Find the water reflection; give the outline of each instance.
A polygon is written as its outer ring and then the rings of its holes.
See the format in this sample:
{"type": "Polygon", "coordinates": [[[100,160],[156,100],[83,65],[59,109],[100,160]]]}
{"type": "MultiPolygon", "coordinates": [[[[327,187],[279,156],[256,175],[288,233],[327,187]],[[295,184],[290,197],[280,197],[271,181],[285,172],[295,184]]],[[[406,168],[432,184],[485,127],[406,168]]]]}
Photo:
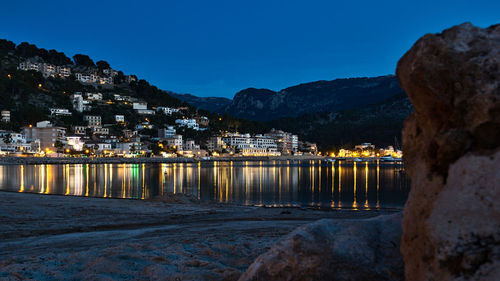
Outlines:
{"type": "Polygon", "coordinates": [[[361,162],[357,163],[327,163],[319,161],[308,161],[232,162],[137,164],[123,164],[9,165],[0,166],[0,190],[68,195],[119,198],[145,199],[168,193],[182,193],[191,194],[202,200],[209,200],[224,203],[240,203],[244,204],[285,206],[294,205],[340,208],[368,209],[385,207],[402,206],[406,200],[409,189],[409,184],[405,174],[397,166],[378,163],[361,162]]]}

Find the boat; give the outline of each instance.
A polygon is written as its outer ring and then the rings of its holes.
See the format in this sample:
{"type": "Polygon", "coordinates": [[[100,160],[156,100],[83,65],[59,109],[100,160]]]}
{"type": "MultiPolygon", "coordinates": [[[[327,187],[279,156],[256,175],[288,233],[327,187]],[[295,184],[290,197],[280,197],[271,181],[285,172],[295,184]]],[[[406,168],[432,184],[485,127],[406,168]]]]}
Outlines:
{"type": "Polygon", "coordinates": [[[383,162],[400,162],[403,160],[400,158],[395,158],[389,155],[385,155],[387,156],[380,157],[379,160],[383,162]]]}
{"type": "Polygon", "coordinates": [[[385,155],[387,156],[380,157],[380,159],[378,160],[385,162],[392,162],[396,161],[396,159],[389,155],[385,155]]]}

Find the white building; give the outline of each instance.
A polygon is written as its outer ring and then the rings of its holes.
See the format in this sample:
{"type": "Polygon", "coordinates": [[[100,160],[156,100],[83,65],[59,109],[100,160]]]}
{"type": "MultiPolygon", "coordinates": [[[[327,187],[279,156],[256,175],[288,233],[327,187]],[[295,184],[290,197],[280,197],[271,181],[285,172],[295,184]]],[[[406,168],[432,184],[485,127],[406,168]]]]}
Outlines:
{"type": "Polygon", "coordinates": [[[112,77],[105,77],[99,76],[94,73],[75,73],[75,76],[77,80],[83,83],[90,83],[109,84],[113,84],[113,80],[112,77]]]}
{"type": "Polygon", "coordinates": [[[216,136],[209,138],[206,144],[207,144],[207,149],[210,150],[220,150],[226,148],[227,145],[226,144],[222,139],[220,136],[216,136]]]}
{"type": "Polygon", "coordinates": [[[375,145],[374,145],[370,143],[363,143],[359,145],[357,145],[355,146],[355,150],[360,150],[373,149],[371,150],[375,149],[375,145]]]}
{"type": "Polygon", "coordinates": [[[87,127],[85,126],[75,126],[71,127],[73,128],[73,133],[76,135],[86,135],[86,131],[87,127]]]}
{"type": "Polygon", "coordinates": [[[31,151],[31,144],[27,142],[25,138],[22,134],[9,131],[2,131],[4,130],[0,131],[0,150],[3,151],[16,152],[20,152],[31,151]],[[5,140],[10,137],[10,141],[6,142],[5,140]]]}
{"type": "Polygon", "coordinates": [[[176,129],[172,126],[168,126],[167,128],[163,128],[158,130],[158,135],[160,139],[164,139],[174,137],[172,136],[176,135],[176,129]]]}
{"type": "Polygon", "coordinates": [[[278,146],[278,151],[279,151],[283,154],[291,154],[298,151],[298,136],[296,135],[279,130],[272,129],[270,132],[264,135],[273,138],[276,142],[278,146]]]}
{"type": "Polygon", "coordinates": [[[66,66],[57,66],[56,69],[57,73],[62,77],[69,77],[71,74],[71,68],[66,66]]]}
{"type": "Polygon", "coordinates": [[[86,96],[87,100],[95,101],[99,101],[103,99],[103,97],[102,93],[86,93],[86,96]]]}
{"type": "Polygon", "coordinates": [[[116,153],[121,154],[128,154],[141,152],[142,148],[142,147],[141,143],[137,142],[122,142],[116,144],[116,153]]]}
{"type": "Polygon", "coordinates": [[[251,137],[250,134],[227,133],[221,138],[227,145],[240,150],[240,153],[244,155],[261,156],[278,156],[282,154],[278,150],[278,146],[274,139],[268,136],[256,135],[258,136],[251,137]]]}
{"type": "Polygon", "coordinates": [[[1,120],[2,122],[6,122],[6,123],[10,122],[10,111],[6,110],[2,110],[4,111],[1,111],[1,120]]]}
{"type": "Polygon", "coordinates": [[[41,69],[42,74],[45,78],[50,77],[55,77],[57,73],[57,69],[55,65],[50,64],[46,63],[43,63],[41,69]]]}
{"type": "Polygon", "coordinates": [[[138,109],[135,111],[139,114],[144,115],[155,115],[155,111],[154,110],[144,109],[138,109]]]}
{"type": "Polygon", "coordinates": [[[100,76],[97,78],[97,82],[100,84],[113,84],[113,78],[111,77],[104,77],[100,76]]]}
{"type": "Polygon", "coordinates": [[[180,126],[182,126],[196,130],[198,130],[200,129],[198,124],[195,119],[178,119],[174,122],[180,126]]]}
{"type": "Polygon", "coordinates": [[[182,135],[175,135],[166,140],[168,145],[169,146],[174,148],[178,150],[182,150],[183,148],[183,139],[182,135]]]}
{"type": "Polygon", "coordinates": [[[162,112],[163,114],[170,115],[174,113],[179,112],[179,110],[175,108],[163,107],[159,106],[161,107],[157,107],[156,110],[158,112],[162,112]]]}
{"type": "Polygon", "coordinates": [[[115,122],[120,123],[126,122],[125,121],[124,115],[114,115],[115,119],[115,122]]]}
{"type": "Polygon", "coordinates": [[[77,80],[83,83],[95,83],[96,81],[96,75],[94,74],[89,74],[75,73],[75,76],[77,80]]]}
{"type": "Polygon", "coordinates": [[[18,69],[26,71],[32,70],[37,71],[41,71],[43,66],[42,67],[42,63],[35,62],[29,61],[25,61],[20,63],[18,69]]]}
{"type": "Polygon", "coordinates": [[[99,152],[111,151],[112,149],[112,145],[111,143],[101,142],[86,142],[85,145],[90,148],[92,148],[99,152]]]}
{"type": "Polygon", "coordinates": [[[51,115],[60,116],[71,116],[72,114],[68,109],[58,108],[50,108],[51,115]]]}
{"type": "Polygon", "coordinates": [[[185,150],[189,150],[191,151],[196,150],[200,150],[200,145],[195,144],[195,141],[193,140],[186,140],[183,146],[184,151],[185,150]]]}
{"type": "Polygon", "coordinates": [[[66,137],[67,143],[67,145],[76,151],[82,151],[84,144],[84,142],[82,141],[80,136],[68,136],[66,137]]]}
{"type": "Polygon", "coordinates": [[[145,102],[134,102],[133,105],[133,109],[136,110],[147,110],[147,103],[145,102]]]}
{"type": "Polygon", "coordinates": [[[108,135],[109,133],[109,128],[96,127],[92,127],[92,130],[93,134],[104,135],[108,135]]]}
{"type": "Polygon", "coordinates": [[[53,126],[50,121],[39,121],[41,122],[37,122],[36,125],[37,128],[44,128],[51,127],[53,126]]]}
{"type": "Polygon", "coordinates": [[[113,97],[114,95],[114,100],[117,101],[122,101],[129,102],[133,100],[134,99],[130,96],[122,96],[118,94],[114,94],[113,97]]]}

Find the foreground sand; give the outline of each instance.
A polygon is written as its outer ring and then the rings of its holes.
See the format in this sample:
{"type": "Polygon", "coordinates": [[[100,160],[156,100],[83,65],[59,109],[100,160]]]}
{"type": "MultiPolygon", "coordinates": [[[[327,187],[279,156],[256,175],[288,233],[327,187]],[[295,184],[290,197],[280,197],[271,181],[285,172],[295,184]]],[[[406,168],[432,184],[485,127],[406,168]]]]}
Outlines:
{"type": "Polygon", "coordinates": [[[175,196],[149,201],[74,197],[0,192],[0,280],[181,280],[237,280],[255,258],[270,248],[279,238],[301,225],[323,218],[352,219],[372,217],[398,210],[372,211],[335,210],[326,211],[292,208],[269,208],[201,203],[186,197],[175,196]]]}

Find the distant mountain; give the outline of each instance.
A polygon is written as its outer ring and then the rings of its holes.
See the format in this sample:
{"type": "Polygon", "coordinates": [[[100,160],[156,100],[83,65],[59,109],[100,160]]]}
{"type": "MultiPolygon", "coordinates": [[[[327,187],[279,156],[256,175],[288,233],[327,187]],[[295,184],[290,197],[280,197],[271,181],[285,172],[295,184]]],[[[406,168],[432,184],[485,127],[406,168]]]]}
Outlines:
{"type": "Polygon", "coordinates": [[[169,91],[169,95],[198,108],[218,113],[222,113],[226,110],[224,109],[231,104],[231,100],[227,98],[219,97],[199,97],[189,94],[181,94],[170,92],[169,91]]]}
{"type": "Polygon", "coordinates": [[[396,77],[392,75],[369,78],[361,78],[339,79],[331,81],[319,81],[302,84],[290,87],[277,92],[267,89],[261,89],[249,88],[241,91],[236,94],[230,104],[225,107],[224,112],[237,117],[253,120],[262,121],[267,121],[287,117],[297,117],[306,114],[322,112],[335,112],[341,110],[355,108],[377,103],[397,94],[402,92],[396,77]]]}

